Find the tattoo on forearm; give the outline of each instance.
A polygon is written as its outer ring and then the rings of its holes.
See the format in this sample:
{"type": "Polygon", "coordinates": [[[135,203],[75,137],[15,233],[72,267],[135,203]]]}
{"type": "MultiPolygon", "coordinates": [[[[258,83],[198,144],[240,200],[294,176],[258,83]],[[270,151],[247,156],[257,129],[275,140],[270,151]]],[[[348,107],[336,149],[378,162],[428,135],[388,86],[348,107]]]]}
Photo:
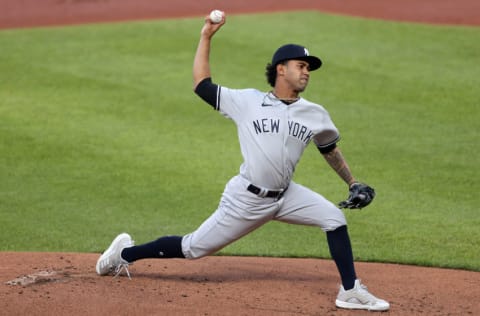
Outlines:
{"type": "Polygon", "coordinates": [[[326,154],[324,154],[324,157],[328,163],[343,180],[348,184],[350,184],[354,182],[354,178],[352,175],[348,165],[345,160],[341,152],[338,148],[336,148],[330,152],[326,154]]]}

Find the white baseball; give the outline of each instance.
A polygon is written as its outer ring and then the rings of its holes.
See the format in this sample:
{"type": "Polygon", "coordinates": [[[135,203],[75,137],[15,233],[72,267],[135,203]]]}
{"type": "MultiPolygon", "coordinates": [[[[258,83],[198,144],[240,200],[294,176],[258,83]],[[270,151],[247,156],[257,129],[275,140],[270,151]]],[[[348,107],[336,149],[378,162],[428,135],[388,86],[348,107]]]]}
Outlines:
{"type": "Polygon", "coordinates": [[[219,10],[212,10],[209,17],[211,21],[211,22],[217,24],[221,22],[223,18],[224,14],[225,13],[219,10]]]}

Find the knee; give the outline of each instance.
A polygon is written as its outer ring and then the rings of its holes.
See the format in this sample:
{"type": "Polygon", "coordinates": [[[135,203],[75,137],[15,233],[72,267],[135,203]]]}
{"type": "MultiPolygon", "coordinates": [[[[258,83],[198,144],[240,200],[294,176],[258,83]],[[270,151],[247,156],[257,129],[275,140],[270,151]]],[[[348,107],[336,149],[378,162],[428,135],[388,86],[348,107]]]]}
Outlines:
{"type": "Polygon", "coordinates": [[[184,236],[182,240],[182,251],[186,259],[194,260],[202,258],[211,254],[211,251],[200,246],[196,245],[192,242],[192,236],[193,235],[189,234],[185,236],[184,236]]]}
{"type": "Polygon", "coordinates": [[[323,226],[322,227],[323,231],[327,232],[334,231],[343,227],[345,227],[346,229],[347,223],[346,218],[345,218],[342,213],[341,216],[338,216],[334,218],[332,218],[325,222],[323,226]]]}

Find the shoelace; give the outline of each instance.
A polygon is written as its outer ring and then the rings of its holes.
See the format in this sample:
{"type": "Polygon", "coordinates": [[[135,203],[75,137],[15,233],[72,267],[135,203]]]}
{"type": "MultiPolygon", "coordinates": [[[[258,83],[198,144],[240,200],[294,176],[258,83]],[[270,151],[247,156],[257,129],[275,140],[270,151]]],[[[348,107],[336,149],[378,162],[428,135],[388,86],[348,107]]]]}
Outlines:
{"type": "Polygon", "coordinates": [[[363,294],[369,298],[371,303],[375,304],[378,300],[376,297],[369,292],[366,285],[360,284],[360,290],[363,294]]]}
{"type": "Polygon", "coordinates": [[[115,273],[115,274],[114,278],[118,277],[123,270],[125,270],[129,279],[131,280],[131,276],[128,269],[128,263],[122,263],[117,266],[116,266],[114,271],[115,273]]]}

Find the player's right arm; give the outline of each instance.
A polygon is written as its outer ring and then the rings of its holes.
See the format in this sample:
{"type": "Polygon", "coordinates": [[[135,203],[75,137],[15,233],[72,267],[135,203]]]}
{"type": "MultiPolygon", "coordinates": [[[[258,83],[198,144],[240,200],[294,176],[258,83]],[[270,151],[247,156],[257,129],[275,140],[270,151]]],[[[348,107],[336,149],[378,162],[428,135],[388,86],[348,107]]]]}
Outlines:
{"type": "Polygon", "coordinates": [[[201,31],[201,34],[196,53],[194,58],[193,69],[193,87],[195,91],[200,82],[207,78],[211,78],[209,59],[210,53],[211,41],[213,36],[226,22],[224,16],[221,22],[216,24],[212,23],[208,16],[205,19],[205,23],[201,31]]]}
{"type": "Polygon", "coordinates": [[[234,119],[242,111],[238,109],[238,100],[241,94],[238,90],[229,89],[225,87],[222,87],[212,82],[209,62],[211,42],[212,38],[225,22],[225,17],[224,15],[221,22],[217,24],[211,22],[208,16],[206,17],[204,25],[202,29],[201,34],[193,64],[193,83],[194,92],[215,109],[220,112],[225,116],[234,119]],[[220,109],[220,103],[222,103],[222,109],[220,109]],[[221,102],[221,97],[223,101],[221,102]]]}

